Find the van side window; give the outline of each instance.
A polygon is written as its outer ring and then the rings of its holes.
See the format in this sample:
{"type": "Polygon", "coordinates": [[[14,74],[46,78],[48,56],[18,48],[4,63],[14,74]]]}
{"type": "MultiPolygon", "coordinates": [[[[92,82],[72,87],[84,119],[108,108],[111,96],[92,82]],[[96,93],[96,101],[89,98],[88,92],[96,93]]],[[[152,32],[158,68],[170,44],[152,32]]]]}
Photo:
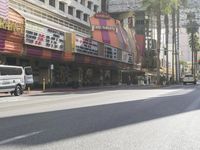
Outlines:
{"type": "Polygon", "coordinates": [[[4,67],[2,67],[0,68],[1,76],[12,75],[21,75],[22,73],[22,69],[20,68],[4,67]]]}

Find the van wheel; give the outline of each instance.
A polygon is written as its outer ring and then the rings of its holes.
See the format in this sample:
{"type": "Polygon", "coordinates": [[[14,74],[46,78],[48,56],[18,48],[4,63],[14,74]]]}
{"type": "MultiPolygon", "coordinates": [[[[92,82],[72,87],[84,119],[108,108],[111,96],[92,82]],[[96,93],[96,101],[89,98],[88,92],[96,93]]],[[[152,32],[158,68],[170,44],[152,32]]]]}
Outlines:
{"type": "Polygon", "coordinates": [[[22,90],[20,86],[18,84],[15,89],[14,94],[16,96],[18,96],[22,94],[22,90]]]}

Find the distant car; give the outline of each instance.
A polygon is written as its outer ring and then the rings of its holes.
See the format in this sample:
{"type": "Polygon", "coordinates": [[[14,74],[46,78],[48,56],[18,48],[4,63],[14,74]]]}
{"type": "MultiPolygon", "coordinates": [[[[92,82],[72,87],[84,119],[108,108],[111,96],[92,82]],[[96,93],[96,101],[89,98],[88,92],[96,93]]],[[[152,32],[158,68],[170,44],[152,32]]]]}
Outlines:
{"type": "Polygon", "coordinates": [[[199,85],[200,84],[200,80],[197,80],[196,83],[197,84],[199,85]]]}
{"type": "Polygon", "coordinates": [[[184,85],[188,83],[191,83],[196,84],[196,80],[194,76],[195,75],[190,74],[186,74],[183,78],[183,83],[184,85]]]}

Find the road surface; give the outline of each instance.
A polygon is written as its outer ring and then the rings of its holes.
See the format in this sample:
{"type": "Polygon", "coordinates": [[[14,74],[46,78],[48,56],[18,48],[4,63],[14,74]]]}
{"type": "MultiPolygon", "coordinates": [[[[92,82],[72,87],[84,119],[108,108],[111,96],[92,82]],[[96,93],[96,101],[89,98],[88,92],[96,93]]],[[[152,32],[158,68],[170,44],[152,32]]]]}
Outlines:
{"type": "Polygon", "coordinates": [[[74,92],[60,93],[48,93],[40,95],[25,95],[18,97],[4,96],[0,97],[0,149],[3,150],[91,150],[200,150],[200,86],[188,85],[186,86],[177,86],[159,89],[128,89],[98,90],[91,90],[74,92]]]}

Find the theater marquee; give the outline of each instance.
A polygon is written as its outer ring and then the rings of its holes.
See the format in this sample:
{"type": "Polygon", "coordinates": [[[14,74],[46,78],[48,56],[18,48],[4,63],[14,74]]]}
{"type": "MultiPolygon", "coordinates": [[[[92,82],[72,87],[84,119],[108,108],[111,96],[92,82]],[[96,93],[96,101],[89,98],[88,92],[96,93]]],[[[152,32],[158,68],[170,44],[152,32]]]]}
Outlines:
{"type": "Polygon", "coordinates": [[[65,37],[65,33],[61,31],[51,28],[35,23],[27,20],[26,22],[25,29],[25,44],[41,47],[55,50],[64,51],[65,45],[64,47],[65,37]]]}

